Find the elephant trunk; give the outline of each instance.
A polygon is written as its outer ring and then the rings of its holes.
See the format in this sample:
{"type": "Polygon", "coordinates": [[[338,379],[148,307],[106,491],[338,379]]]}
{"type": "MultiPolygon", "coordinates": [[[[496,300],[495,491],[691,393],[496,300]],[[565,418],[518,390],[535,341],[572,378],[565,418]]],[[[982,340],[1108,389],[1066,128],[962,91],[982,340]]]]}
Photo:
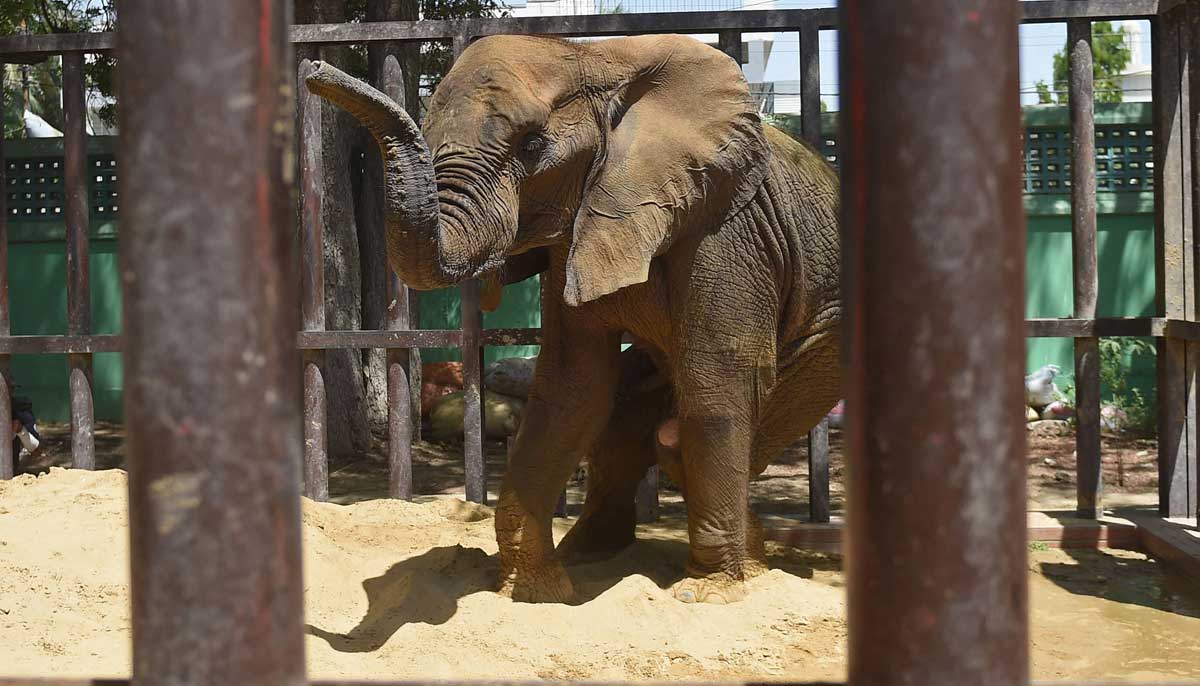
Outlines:
{"type": "Polygon", "coordinates": [[[386,236],[390,265],[405,283],[418,290],[430,290],[455,284],[471,275],[471,266],[461,259],[451,259],[446,248],[446,229],[441,218],[431,156],[419,128],[402,108],[380,91],[324,62],[314,62],[314,70],[305,80],[310,91],[345,110],[367,127],[380,147],[384,169],[384,204],[386,236]]]}

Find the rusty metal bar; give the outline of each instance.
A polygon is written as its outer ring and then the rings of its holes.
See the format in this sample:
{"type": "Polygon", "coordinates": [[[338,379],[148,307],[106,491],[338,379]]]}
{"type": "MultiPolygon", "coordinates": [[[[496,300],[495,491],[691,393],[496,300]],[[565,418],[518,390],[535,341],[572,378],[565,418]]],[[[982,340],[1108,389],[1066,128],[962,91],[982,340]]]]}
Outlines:
{"type": "MultiPolygon", "coordinates": [[[[301,300],[302,326],[305,331],[323,331],[326,327],[323,236],[323,200],[322,103],[319,97],[310,92],[305,85],[305,79],[314,69],[310,60],[304,58],[297,69],[297,122],[299,154],[301,249],[301,300]]],[[[326,352],[322,349],[304,350],[303,358],[304,428],[303,478],[304,495],[319,502],[327,501],[329,496],[328,469],[328,430],[327,397],[325,384],[326,352]]]]}
{"type": "MultiPolygon", "coordinates": [[[[0,126],[0,341],[11,334],[8,290],[8,257],[7,164],[4,151],[4,138],[2,126],[0,126]]],[[[13,454],[11,423],[10,419],[12,410],[11,404],[12,386],[9,355],[0,352],[0,480],[8,480],[14,476],[16,455],[13,454]]],[[[6,112],[4,82],[0,77],[0,113],[6,112]]],[[[0,62],[0,75],[6,74],[6,65],[0,62]]]]}
{"type": "MultiPolygon", "coordinates": [[[[292,43],[320,45],[365,43],[383,41],[423,41],[449,39],[467,30],[476,36],[513,33],[579,36],[617,35],[671,31],[682,33],[710,33],[725,29],[739,29],[745,32],[778,30],[785,26],[800,26],[807,18],[823,29],[837,29],[837,13],[832,7],[806,9],[696,12],[653,13],[457,20],[436,20],[299,25],[291,27],[290,38],[292,43]]],[[[1150,18],[1181,3],[1185,0],[1024,0],[1017,9],[1026,23],[1057,22],[1073,18],[1104,20],[1131,18],[1150,18]]],[[[0,53],[12,62],[44,59],[48,56],[73,51],[100,53],[113,49],[113,33],[91,33],[0,36],[0,53]]]]}
{"type": "MultiPolygon", "coordinates": [[[[389,497],[410,500],[413,496],[412,467],[412,447],[414,427],[420,420],[419,412],[414,416],[414,389],[410,385],[411,355],[409,349],[393,348],[387,351],[387,376],[389,447],[389,497]]],[[[387,294],[388,302],[386,326],[389,330],[407,330],[412,326],[409,307],[411,300],[409,289],[389,267],[387,274],[387,294]]],[[[380,73],[374,76],[382,91],[404,108],[405,102],[401,68],[395,55],[387,54],[382,61],[380,73]]],[[[415,397],[419,404],[419,392],[415,397]]]]}
{"type": "MultiPolygon", "coordinates": [[[[78,336],[90,334],[91,322],[90,311],[89,224],[85,86],[83,70],[83,53],[71,52],[63,55],[64,168],[63,175],[65,202],[68,335],[78,336]]],[[[68,355],[71,422],[72,467],[79,469],[95,469],[94,432],[94,406],[92,390],[92,358],[87,352],[68,355]]]]}
{"type": "MultiPolygon", "coordinates": [[[[1192,213],[1191,187],[1185,180],[1190,172],[1192,151],[1189,130],[1190,89],[1185,51],[1186,7],[1180,7],[1152,21],[1155,137],[1156,275],[1156,311],[1160,316],[1174,320],[1187,318],[1189,299],[1195,295],[1187,292],[1186,256],[1192,213]]],[[[1194,389],[1195,368],[1188,365],[1187,343],[1181,339],[1167,337],[1158,340],[1157,370],[1158,418],[1158,482],[1160,515],[1174,517],[1189,516],[1194,510],[1197,477],[1195,463],[1198,452],[1194,431],[1196,407],[1194,389]]]]}
{"type": "Polygon", "coordinates": [[[462,345],[462,330],[439,330],[429,329],[425,330],[391,331],[387,330],[349,331],[321,331],[299,332],[296,337],[296,346],[301,349],[370,348],[429,347],[457,347],[462,345]]]}
{"type": "Polygon", "coordinates": [[[821,120],[820,75],[820,57],[819,46],[820,28],[818,24],[807,19],[799,28],[800,63],[801,121],[802,137],[817,150],[821,150],[822,141],[821,120]]]}
{"type": "Polygon", "coordinates": [[[724,29],[719,32],[718,39],[719,49],[733,59],[741,66],[744,62],[744,56],[742,52],[742,32],[735,29],[724,29]]]}
{"type": "MultiPolygon", "coordinates": [[[[1091,20],[1075,19],[1068,22],[1069,98],[1071,118],[1072,222],[1074,318],[1093,319],[1096,315],[1098,284],[1097,255],[1096,155],[1094,116],[1094,86],[1091,20]]],[[[1077,337],[1074,341],[1074,368],[1076,383],[1077,427],[1076,438],[1077,450],[1076,479],[1077,513],[1080,517],[1095,518],[1101,514],[1101,476],[1099,341],[1094,337],[1077,337]]]]}
{"type": "Polygon", "coordinates": [[[123,219],[120,247],[125,279],[126,409],[129,442],[133,682],[138,685],[267,684],[289,686],[305,685],[299,482],[302,455],[299,362],[293,338],[301,323],[295,295],[295,212],[291,199],[295,70],[287,41],[290,1],[210,2],[199,12],[195,0],[123,0],[119,35],[123,219]]]}
{"type": "MultiPolygon", "coordinates": [[[[1186,13],[1186,30],[1181,29],[1181,76],[1186,76],[1185,93],[1186,99],[1185,144],[1188,148],[1184,169],[1184,182],[1190,195],[1190,202],[1185,209],[1188,217],[1184,232],[1184,289],[1186,301],[1184,318],[1194,325],[1200,317],[1200,300],[1197,296],[1197,270],[1200,266],[1197,251],[1200,246],[1200,169],[1200,53],[1200,3],[1188,0],[1184,9],[1186,13]]],[[[1183,487],[1186,503],[1183,507],[1191,516],[1200,518],[1200,396],[1200,378],[1200,341],[1188,338],[1185,344],[1185,427],[1188,450],[1184,468],[1183,487]]]]}
{"type": "Polygon", "coordinates": [[[809,432],[808,443],[808,482],[810,499],[809,506],[809,521],[816,523],[826,523],[830,521],[829,423],[825,417],[809,432]]]}
{"type": "Polygon", "coordinates": [[[974,3],[967,12],[959,0],[843,0],[841,11],[844,294],[848,320],[848,558],[849,679],[850,683],[1015,686],[1029,681],[1028,611],[1025,530],[1025,434],[1020,379],[1025,365],[1023,336],[1024,213],[1022,208],[1017,23],[1018,3],[996,0],[974,3]],[[894,140],[906,141],[904,155],[876,154],[894,140]],[[916,35],[937,35],[937,40],[914,44],[916,35]]]}

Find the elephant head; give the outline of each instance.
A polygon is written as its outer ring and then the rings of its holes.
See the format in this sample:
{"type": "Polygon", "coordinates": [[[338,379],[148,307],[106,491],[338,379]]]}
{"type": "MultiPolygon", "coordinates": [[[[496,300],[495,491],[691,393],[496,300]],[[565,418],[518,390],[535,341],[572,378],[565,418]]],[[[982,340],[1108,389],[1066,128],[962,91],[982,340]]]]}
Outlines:
{"type": "Polygon", "coordinates": [[[495,275],[508,257],[555,244],[568,245],[564,301],[575,306],[647,279],[650,262],[690,227],[714,229],[752,198],[766,173],[768,154],[762,127],[738,65],[726,55],[689,37],[651,35],[580,44],[546,37],[498,36],[481,39],[466,49],[434,93],[422,132],[389,97],[323,63],[307,79],[308,89],[349,111],[369,128],[384,156],[387,242],[390,263],[403,280],[418,290],[444,287],[472,277],[495,275]]]}

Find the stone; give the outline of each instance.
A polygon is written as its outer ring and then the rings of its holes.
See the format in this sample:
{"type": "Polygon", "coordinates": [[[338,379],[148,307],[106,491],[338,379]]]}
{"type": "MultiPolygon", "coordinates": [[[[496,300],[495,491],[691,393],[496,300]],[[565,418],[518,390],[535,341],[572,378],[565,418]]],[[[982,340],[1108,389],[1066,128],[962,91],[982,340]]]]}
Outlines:
{"type": "Polygon", "coordinates": [[[461,387],[427,382],[423,381],[421,391],[421,409],[422,417],[428,417],[439,399],[444,396],[461,390],[461,387]]]}
{"type": "MultiPolygon", "coordinates": [[[[503,439],[516,433],[524,403],[522,399],[496,393],[489,390],[484,395],[485,422],[484,427],[485,437],[492,439],[503,439]]],[[[463,436],[463,420],[465,405],[462,390],[439,397],[430,412],[430,439],[436,442],[454,442],[461,441],[463,436]]]]}
{"type": "Polygon", "coordinates": [[[1027,426],[1028,430],[1032,435],[1039,436],[1064,436],[1070,434],[1070,423],[1064,420],[1040,420],[1031,422],[1027,426]]]}
{"type": "Polygon", "coordinates": [[[1064,402],[1060,401],[1056,401],[1049,404],[1043,408],[1041,413],[1040,418],[1046,420],[1064,420],[1073,417],[1074,413],[1072,408],[1064,402]]]}
{"type": "Polygon", "coordinates": [[[1033,408],[1027,406],[1027,410],[1026,417],[1027,422],[1032,422],[1037,421],[1041,418],[1038,412],[1033,408]]]}
{"type": "Polygon", "coordinates": [[[490,391],[504,395],[520,398],[527,398],[533,381],[537,358],[536,357],[517,357],[502,359],[491,364],[486,367],[483,378],[485,388],[490,391]]]}

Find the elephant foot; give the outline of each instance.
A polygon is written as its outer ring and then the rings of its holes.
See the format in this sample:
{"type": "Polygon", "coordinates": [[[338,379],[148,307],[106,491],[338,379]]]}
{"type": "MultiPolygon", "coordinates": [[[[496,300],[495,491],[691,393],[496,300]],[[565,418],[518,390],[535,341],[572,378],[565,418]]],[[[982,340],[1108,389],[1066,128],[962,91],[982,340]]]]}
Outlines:
{"type": "Polygon", "coordinates": [[[626,515],[606,517],[584,516],[571,528],[556,548],[555,554],[557,558],[565,563],[577,564],[595,562],[610,559],[635,542],[635,516],[632,508],[626,515]]]}
{"type": "Polygon", "coordinates": [[[676,600],[685,603],[729,604],[739,602],[746,597],[745,582],[723,572],[719,572],[702,577],[691,577],[683,579],[672,586],[671,591],[676,600]]]}
{"type": "Polygon", "coordinates": [[[514,570],[504,574],[498,591],[500,595],[510,598],[515,602],[536,603],[566,603],[573,599],[574,593],[573,585],[566,571],[559,562],[553,561],[534,569],[519,571],[514,570]]]}

